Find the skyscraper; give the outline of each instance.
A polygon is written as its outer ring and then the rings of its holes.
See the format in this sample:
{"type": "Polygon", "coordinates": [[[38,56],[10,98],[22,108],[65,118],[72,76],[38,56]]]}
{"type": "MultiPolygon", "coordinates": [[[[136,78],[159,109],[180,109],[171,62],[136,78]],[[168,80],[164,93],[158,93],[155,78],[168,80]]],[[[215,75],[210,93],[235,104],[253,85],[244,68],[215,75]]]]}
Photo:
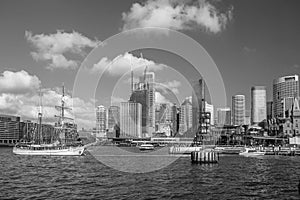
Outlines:
{"type": "Polygon", "coordinates": [[[140,103],[142,107],[142,132],[144,136],[151,136],[149,135],[153,132],[150,133],[149,128],[150,121],[149,108],[149,93],[148,84],[146,87],[135,89],[137,90],[134,90],[130,97],[130,100],[131,102],[140,103]]]}
{"type": "Polygon", "coordinates": [[[273,99],[274,113],[274,117],[284,117],[284,107],[286,107],[284,104],[284,99],[290,97],[298,97],[299,95],[299,79],[298,75],[292,75],[290,76],[286,76],[278,78],[273,81],[273,99]]]}
{"type": "Polygon", "coordinates": [[[220,125],[231,125],[231,109],[229,108],[218,108],[217,111],[217,124],[220,125]]]}
{"type": "Polygon", "coordinates": [[[273,102],[272,101],[268,101],[267,104],[267,119],[269,120],[273,118],[273,102]]]}
{"type": "Polygon", "coordinates": [[[193,124],[192,126],[193,120],[193,116],[192,103],[190,102],[190,98],[186,98],[182,104],[180,108],[180,122],[179,127],[180,125],[180,130],[178,130],[182,133],[186,132],[187,130],[192,128],[193,124]]]}
{"type": "Polygon", "coordinates": [[[124,137],[141,138],[142,136],[142,106],[140,103],[128,102],[121,102],[120,111],[120,137],[124,137]]]}
{"type": "Polygon", "coordinates": [[[107,109],[102,105],[101,105],[97,107],[96,112],[96,124],[97,136],[100,137],[104,137],[106,136],[107,122],[107,109]]]}
{"type": "Polygon", "coordinates": [[[108,127],[109,131],[112,131],[114,129],[115,125],[119,125],[120,117],[120,108],[117,106],[110,106],[108,110],[108,127]]]}
{"type": "Polygon", "coordinates": [[[232,96],[232,124],[235,125],[241,125],[245,124],[245,96],[243,95],[234,95],[236,96],[232,96]]]}
{"type": "Polygon", "coordinates": [[[266,87],[264,86],[255,86],[251,88],[251,124],[255,124],[267,119],[267,115],[266,96],[266,87]]]}

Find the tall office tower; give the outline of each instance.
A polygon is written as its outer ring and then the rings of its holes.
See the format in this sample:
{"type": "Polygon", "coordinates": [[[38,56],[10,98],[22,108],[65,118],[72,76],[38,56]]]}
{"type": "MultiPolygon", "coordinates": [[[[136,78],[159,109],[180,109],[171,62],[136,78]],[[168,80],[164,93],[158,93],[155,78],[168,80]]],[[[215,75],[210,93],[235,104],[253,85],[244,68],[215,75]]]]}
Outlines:
{"type": "Polygon", "coordinates": [[[298,97],[299,95],[299,79],[298,75],[293,75],[289,76],[286,76],[278,78],[273,81],[273,99],[274,113],[274,117],[284,117],[284,99],[290,97],[298,97]]]}
{"type": "MultiPolygon", "coordinates": [[[[150,86],[145,86],[147,87],[144,87],[134,90],[130,97],[130,101],[136,103],[140,103],[142,107],[142,129],[143,137],[146,137],[151,136],[151,133],[149,129],[150,122],[149,107],[149,91],[148,87],[150,86]]],[[[155,115],[155,112],[154,113],[155,115]]]]}
{"type": "Polygon", "coordinates": [[[102,105],[101,105],[97,107],[96,112],[96,123],[97,137],[104,137],[106,136],[107,120],[107,109],[102,105]]]}
{"type": "Polygon", "coordinates": [[[267,119],[267,115],[266,96],[266,87],[264,86],[255,86],[251,88],[251,124],[255,124],[267,119]]]}
{"type": "Polygon", "coordinates": [[[245,96],[243,95],[234,95],[236,96],[232,96],[232,124],[235,125],[241,125],[245,124],[245,96]]]}
{"type": "Polygon", "coordinates": [[[207,104],[209,103],[205,102],[205,112],[209,112],[210,114],[211,119],[210,120],[211,125],[214,125],[214,106],[211,104],[207,104]]]}
{"type": "Polygon", "coordinates": [[[115,127],[115,125],[119,125],[120,117],[120,110],[119,106],[110,106],[108,110],[108,127],[109,131],[113,131],[115,127]]]}
{"type": "Polygon", "coordinates": [[[18,142],[20,138],[20,118],[19,116],[15,116],[0,114],[0,144],[5,144],[5,145],[9,144],[13,144],[18,142]]]}
{"type": "Polygon", "coordinates": [[[193,115],[192,104],[190,101],[190,98],[186,98],[182,104],[180,108],[180,125],[179,123],[180,128],[180,132],[183,133],[192,128],[193,119],[193,115]]]}
{"type": "Polygon", "coordinates": [[[231,109],[229,108],[218,108],[217,111],[217,124],[220,125],[231,125],[231,109]]]}
{"type": "Polygon", "coordinates": [[[135,84],[134,89],[136,90],[147,89],[149,93],[148,96],[148,113],[149,121],[148,130],[150,134],[151,135],[155,130],[155,76],[154,72],[147,72],[147,66],[142,77],[141,75],[139,79],[140,82],[135,84]]]}
{"type": "Polygon", "coordinates": [[[251,111],[250,110],[246,110],[245,113],[245,125],[251,125],[251,111]]]}
{"type": "Polygon", "coordinates": [[[172,136],[175,136],[177,133],[177,129],[178,131],[177,126],[178,123],[177,118],[177,114],[178,112],[176,104],[173,104],[171,107],[171,121],[172,125],[171,128],[172,136]]]}
{"type": "Polygon", "coordinates": [[[142,106],[140,103],[128,102],[121,102],[120,111],[120,137],[125,138],[127,137],[132,138],[141,138],[142,136],[142,106]]]}
{"type": "Polygon", "coordinates": [[[267,120],[269,120],[273,118],[273,102],[272,101],[268,101],[267,104],[267,120]]]}

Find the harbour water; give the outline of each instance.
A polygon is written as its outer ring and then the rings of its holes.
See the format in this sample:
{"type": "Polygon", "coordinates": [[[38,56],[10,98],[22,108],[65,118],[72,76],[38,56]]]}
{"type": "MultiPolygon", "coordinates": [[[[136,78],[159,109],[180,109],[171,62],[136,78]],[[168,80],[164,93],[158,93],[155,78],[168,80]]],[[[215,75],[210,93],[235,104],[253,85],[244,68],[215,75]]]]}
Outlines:
{"type": "Polygon", "coordinates": [[[167,167],[153,172],[136,174],[118,171],[104,165],[89,154],[85,156],[76,157],[20,156],[12,154],[12,148],[0,148],[0,199],[300,199],[297,186],[300,178],[300,157],[270,156],[264,156],[259,158],[243,157],[237,155],[231,156],[221,156],[218,164],[212,165],[203,165],[191,164],[190,157],[181,157],[167,167]]]}

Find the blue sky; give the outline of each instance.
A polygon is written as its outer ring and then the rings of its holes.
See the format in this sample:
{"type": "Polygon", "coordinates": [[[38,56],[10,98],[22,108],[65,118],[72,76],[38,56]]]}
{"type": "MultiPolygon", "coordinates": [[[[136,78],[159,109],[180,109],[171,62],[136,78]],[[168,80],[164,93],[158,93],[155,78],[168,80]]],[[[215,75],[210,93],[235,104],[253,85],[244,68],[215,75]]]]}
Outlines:
{"type": "MultiPolygon", "coordinates": [[[[179,1],[163,0],[133,1],[129,0],[123,1],[111,0],[107,1],[59,0],[46,1],[30,0],[25,1],[9,0],[1,0],[0,5],[0,113],[21,115],[25,119],[34,119],[38,88],[41,84],[44,91],[45,111],[45,116],[49,118],[49,122],[53,122],[52,116],[56,111],[50,108],[59,101],[59,88],[63,82],[71,94],[75,78],[81,63],[93,48],[102,41],[127,29],[151,26],[168,28],[182,32],[197,41],[205,48],[216,64],[223,78],[227,96],[227,104],[230,105],[232,95],[239,94],[246,94],[246,108],[250,109],[250,87],[256,85],[267,85],[268,100],[272,99],[272,80],[281,76],[299,73],[300,67],[300,15],[299,11],[300,2],[296,0],[255,0],[199,1],[179,1]],[[211,11],[211,15],[207,15],[207,10],[211,11]]],[[[176,70],[180,71],[185,70],[189,73],[190,65],[187,61],[169,52],[159,50],[145,49],[131,52],[128,58],[145,63],[152,64],[157,76],[157,81],[176,93],[180,101],[190,94],[187,83],[176,70]],[[138,60],[140,53],[143,52],[143,60],[138,60]],[[163,65],[163,69],[156,68],[163,65]]],[[[75,110],[79,112],[78,123],[82,126],[92,126],[91,119],[94,100],[90,98],[78,98],[73,99],[75,110]]],[[[128,74],[120,80],[115,93],[115,100],[127,99],[129,87],[128,74]]],[[[103,104],[108,106],[111,100],[98,90],[96,97],[96,105],[103,104]]],[[[107,73],[102,84],[109,86],[117,77],[107,73]]],[[[168,95],[161,92],[162,100],[167,100],[168,95]]],[[[125,51],[120,58],[124,59],[125,51]]],[[[143,72],[141,68],[136,74],[143,72]]],[[[107,58],[109,62],[114,58],[107,58]]]]}

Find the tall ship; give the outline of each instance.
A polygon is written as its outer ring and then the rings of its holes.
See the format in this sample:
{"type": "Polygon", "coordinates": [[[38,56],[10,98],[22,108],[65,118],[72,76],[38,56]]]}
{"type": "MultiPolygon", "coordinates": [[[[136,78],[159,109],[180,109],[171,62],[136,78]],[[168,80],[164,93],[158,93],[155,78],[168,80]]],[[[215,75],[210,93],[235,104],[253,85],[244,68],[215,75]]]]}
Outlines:
{"type": "Polygon", "coordinates": [[[38,115],[38,122],[34,132],[35,136],[35,140],[30,142],[20,143],[16,144],[13,149],[13,153],[19,155],[38,155],[61,156],[78,156],[83,155],[85,151],[85,147],[80,143],[76,142],[77,136],[77,127],[73,119],[65,116],[65,110],[72,110],[65,106],[66,102],[66,99],[64,87],[63,85],[62,90],[61,106],[54,106],[59,111],[59,115],[54,116],[58,118],[58,122],[55,125],[53,134],[56,135],[50,137],[54,139],[58,139],[55,142],[51,141],[53,143],[46,143],[42,140],[42,136],[47,134],[42,133],[43,129],[42,128],[42,112],[41,93],[40,96],[40,103],[38,115]]]}

